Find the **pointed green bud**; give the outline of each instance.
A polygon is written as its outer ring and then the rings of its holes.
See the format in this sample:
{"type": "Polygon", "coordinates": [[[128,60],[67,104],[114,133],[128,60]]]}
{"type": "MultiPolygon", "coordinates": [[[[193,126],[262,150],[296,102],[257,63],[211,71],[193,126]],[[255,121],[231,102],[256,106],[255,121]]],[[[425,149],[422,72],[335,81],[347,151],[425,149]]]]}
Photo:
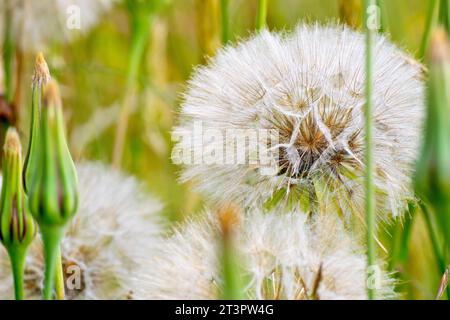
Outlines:
{"type": "Polygon", "coordinates": [[[23,184],[26,192],[31,177],[31,173],[35,171],[37,143],[39,131],[39,122],[42,102],[43,88],[50,80],[50,75],[48,66],[42,53],[39,53],[36,58],[34,70],[34,74],[32,80],[32,95],[31,116],[31,120],[29,138],[29,142],[23,170],[23,184]]]}
{"type": "Polygon", "coordinates": [[[25,194],[23,190],[21,177],[22,165],[21,144],[16,130],[11,127],[7,132],[4,148],[3,181],[0,204],[0,240],[7,248],[22,247],[28,247],[34,238],[36,231],[33,219],[28,209],[25,194]]]}
{"type": "Polygon", "coordinates": [[[433,208],[443,232],[448,238],[448,245],[450,245],[450,51],[447,33],[442,29],[437,29],[434,33],[430,44],[429,61],[428,106],[425,127],[425,135],[421,155],[416,169],[415,180],[415,189],[418,196],[433,208]]]}
{"type": "Polygon", "coordinates": [[[37,169],[31,172],[28,191],[30,209],[35,218],[41,226],[52,227],[63,227],[76,212],[78,202],[77,179],[76,169],[72,160],[66,140],[62,107],[58,86],[55,81],[50,81],[44,88],[43,103],[39,125],[38,138],[36,148],[36,156],[34,165],[37,169]]]}
{"type": "Polygon", "coordinates": [[[76,212],[78,201],[77,178],[76,170],[66,141],[61,99],[56,81],[50,81],[44,86],[41,112],[37,130],[37,139],[35,143],[35,150],[31,152],[27,190],[30,210],[39,225],[44,245],[45,267],[46,265],[43,297],[47,300],[51,299],[53,294],[55,275],[58,269],[60,248],[59,247],[66,225],[76,212]]]}
{"type": "Polygon", "coordinates": [[[28,209],[26,198],[22,185],[22,153],[20,141],[16,130],[11,127],[7,132],[4,147],[3,174],[3,180],[0,203],[0,240],[7,250],[10,258],[14,276],[16,299],[23,299],[23,272],[26,253],[36,234],[36,228],[35,223],[28,209]]]}

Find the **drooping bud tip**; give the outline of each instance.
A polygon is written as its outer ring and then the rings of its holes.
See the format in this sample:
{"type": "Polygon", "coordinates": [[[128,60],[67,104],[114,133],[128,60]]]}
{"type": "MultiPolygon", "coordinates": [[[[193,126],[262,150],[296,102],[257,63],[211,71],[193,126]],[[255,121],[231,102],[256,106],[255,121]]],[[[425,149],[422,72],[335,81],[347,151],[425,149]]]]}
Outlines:
{"type": "Polygon", "coordinates": [[[21,153],[21,144],[19,136],[17,131],[14,127],[10,127],[7,131],[7,132],[4,145],[4,150],[5,154],[8,153],[21,153]]]}
{"type": "Polygon", "coordinates": [[[33,85],[44,85],[48,82],[49,82],[51,78],[48,66],[46,62],[42,53],[38,53],[36,57],[34,69],[33,81],[33,85]]]}
{"type": "Polygon", "coordinates": [[[441,63],[445,61],[450,61],[450,50],[449,45],[448,36],[446,32],[443,28],[439,27],[433,32],[431,40],[430,47],[429,55],[431,63],[441,63]]]}

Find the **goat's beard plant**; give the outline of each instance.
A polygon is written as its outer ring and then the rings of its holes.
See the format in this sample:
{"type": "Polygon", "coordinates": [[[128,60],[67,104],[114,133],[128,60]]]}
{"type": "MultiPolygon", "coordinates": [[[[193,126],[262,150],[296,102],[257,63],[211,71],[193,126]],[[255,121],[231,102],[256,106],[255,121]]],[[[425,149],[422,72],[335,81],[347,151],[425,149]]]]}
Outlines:
{"type": "MultiPolygon", "coordinates": [[[[319,299],[366,299],[366,260],[362,250],[347,234],[342,225],[336,217],[320,215],[313,222],[309,221],[306,214],[299,212],[280,214],[273,212],[266,214],[255,210],[239,222],[235,242],[236,253],[240,258],[243,274],[247,280],[243,288],[246,299],[291,299],[296,300],[319,299]]],[[[219,299],[224,283],[220,268],[220,224],[216,213],[206,212],[204,217],[198,221],[189,221],[186,226],[176,230],[174,234],[160,246],[156,255],[147,274],[142,277],[141,284],[138,288],[138,296],[149,299],[219,299]]],[[[393,281],[381,268],[377,270],[375,284],[378,299],[394,298],[393,281]]]]}
{"type": "MultiPolygon", "coordinates": [[[[207,66],[198,68],[191,80],[182,106],[180,122],[174,133],[178,141],[173,154],[174,160],[185,164],[182,174],[182,181],[195,180],[199,190],[216,199],[240,203],[245,207],[301,206],[301,210],[316,211],[319,207],[348,216],[355,214],[363,220],[364,204],[364,124],[363,109],[365,102],[364,54],[365,50],[364,38],[362,34],[337,26],[301,25],[291,34],[280,34],[264,31],[242,43],[222,49],[207,66]],[[273,145],[259,142],[258,150],[247,150],[244,164],[226,164],[222,153],[211,153],[216,147],[224,149],[223,140],[193,134],[199,123],[205,131],[213,128],[225,138],[228,130],[268,130],[276,133],[278,142],[273,145]],[[262,150],[268,153],[271,174],[267,174],[268,164],[249,163],[250,158],[262,150]],[[195,162],[196,155],[201,159],[214,158],[213,163],[195,162]]],[[[410,58],[383,37],[376,37],[374,68],[374,138],[375,182],[378,204],[378,217],[382,219],[398,215],[413,196],[410,186],[412,167],[417,154],[424,103],[424,88],[421,65],[410,62],[410,58]]]]}
{"type": "MultiPolygon", "coordinates": [[[[61,251],[66,287],[66,299],[128,299],[139,298],[136,293],[140,284],[138,278],[152,268],[147,259],[153,255],[161,244],[164,223],[160,215],[161,204],[145,192],[137,180],[98,163],[82,163],[77,165],[80,190],[80,201],[78,213],[67,227],[66,234],[61,243],[61,251]]],[[[44,259],[41,241],[36,241],[30,249],[25,270],[25,289],[28,299],[40,299],[44,275],[44,259]]],[[[0,300],[13,299],[12,272],[5,253],[0,252],[0,300]]]]}

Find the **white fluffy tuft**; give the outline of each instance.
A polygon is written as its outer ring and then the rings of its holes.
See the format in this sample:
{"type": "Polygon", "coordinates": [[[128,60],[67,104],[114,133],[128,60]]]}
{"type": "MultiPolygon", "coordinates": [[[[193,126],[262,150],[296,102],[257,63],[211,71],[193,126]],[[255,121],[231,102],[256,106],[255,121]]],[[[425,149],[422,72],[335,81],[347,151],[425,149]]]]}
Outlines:
{"type": "MultiPolygon", "coordinates": [[[[275,213],[265,215],[260,212],[256,212],[243,219],[237,233],[236,244],[237,253],[246,261],[243,269],[249,280],[245,297],[252,299],[310,299],[321,267],[321,277],[316,295],[317,299],[366,299],[366,258],[345,233],[337,221],[329,217],[312,222],[307,222],[306,215],[298,212],[280,215],[275,213]]],[[[142,299],[218,299],[222,280],[219,271],[219,244],[218,237],[220,228],[215,214],[207,213],[205,218],[199,221],[190,221],[164,243],[154,258],[146,276],[142,278],[136,297],[142,299]]],[[[380,269],[377,294],[380,299],[394,298],[393,281],[380,269]]]]}
{"type": "MultiPolygon", "coordinates": [[[[229,129],[276,129],[279,135],[279,144],[274,148],[279,154],[271,160],[276,175],[262,175],[261,166],[244,164],[208,164],[204,163],[186,164],[183,169],[182,180],[196,180],[199,190],[214,199],[239,202],[246,206],[259,206],[270,200],[275,194],[284,193],[283,199],[309,197],[313,194],[319,204],[332,206],[331,210],[340,211],[347,215],[363,211],[364,141],[364,126],[363,109],[365,102],[364,87],[365,44],[363,34],[338,26],[301,25],[292,33],[287,35],[265,31],[237,45],[224,48],[207,66],[198,68],[189,84],[182,107],[179,126],[174,133],[193,132],[194,123],[202,122],[203,128],[225,131],[229,129]]],[[[386,212],[398,215],[413,196],[410,186],[413,163],[417,157],[424,107],[424,86],[421,67],[381,35],[375,40],[374,74],[374,157],[376,168],[375,182],[377,190],[379,217],[387,218],[386,212]]],[[[210,150],[198,148],[202,144],[182,139],[175,147],[189,155],[192,150],[204,156],[210,150]]]]}

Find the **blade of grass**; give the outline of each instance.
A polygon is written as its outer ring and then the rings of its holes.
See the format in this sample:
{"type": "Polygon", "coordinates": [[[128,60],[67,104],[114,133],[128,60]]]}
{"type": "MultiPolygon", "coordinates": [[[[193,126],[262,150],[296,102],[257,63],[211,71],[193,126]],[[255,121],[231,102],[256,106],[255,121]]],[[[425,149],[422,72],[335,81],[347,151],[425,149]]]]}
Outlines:
{"type": "Polygon", "coordinates": [[[436,24],[438,15],[439,7],[439,0],[430,0],[429,7],[427,13],[424,30],[418,55],[419,60],[420,59],[424,59],[425,55],[427,51],[430,40],[431,32],[433,28],[436,24]]]}
{"type": "Polygon", "coordinates": [[[450,134],[449,116],[450,112],[450,93],[449,89],[450,79],[450,46],[448,36],[444,28],[438,27],[432,32],[428,53],[429,73],[427,87],[427,110],[424,129],[424,136],[420,157],[417,163],[414,181],[415,191],[425,204],[422,208],[424,213],[433,249],[441,275],[445,272],[447,260],[450,256],[450,148],[449,140],[450,134]],[[442,248],[439,246],[440,236],[444,240],[442,248]]]}
{"type": "Polygon", "coordinates": [[[403,268],[406,263],[408,259],[409,243],[411,232],[415,214],[417,210],[417,204],[412,201],[408,205],[408,209],[405,215],[404,221],[398,221],[395,230],[393,241],[393,246],[389,269],[389,270],[393,271],[397,271],[404,272],[403,268]]]}
{"type": "MultiPolygon", "coordinates": [[[[443,254],[441,249],[439,245],[439,240],[437,236],[437,233],[435,228],[428,208],[425,204],[421,204],[420,206],[424,217],[428,233],[432,247],[433,252],[440,274],[444,274],[447,268],[443,254]]],[[[450,288],[447,287],[446,291],[447,293],[447,298],[450,298],[450,288]]]]}

